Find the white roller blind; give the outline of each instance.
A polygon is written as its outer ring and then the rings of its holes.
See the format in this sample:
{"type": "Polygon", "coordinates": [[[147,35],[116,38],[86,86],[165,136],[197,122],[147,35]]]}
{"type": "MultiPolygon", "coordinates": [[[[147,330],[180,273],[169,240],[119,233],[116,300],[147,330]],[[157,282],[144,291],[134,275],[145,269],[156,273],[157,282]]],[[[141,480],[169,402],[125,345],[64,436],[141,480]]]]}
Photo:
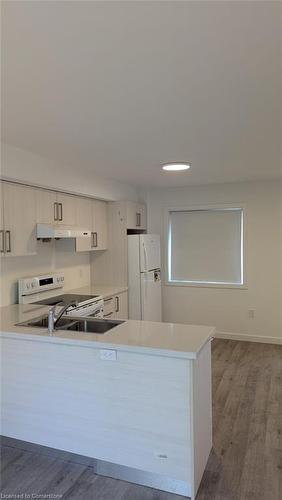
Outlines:
{"type": "Polygon", "coordinates": [[[242,271],[242,209],[212,209],[177,211],[170,211],[169,216],[169,226],[168,277],[169,281],[183,282],[241,284],[243,280],[242,271]]]}

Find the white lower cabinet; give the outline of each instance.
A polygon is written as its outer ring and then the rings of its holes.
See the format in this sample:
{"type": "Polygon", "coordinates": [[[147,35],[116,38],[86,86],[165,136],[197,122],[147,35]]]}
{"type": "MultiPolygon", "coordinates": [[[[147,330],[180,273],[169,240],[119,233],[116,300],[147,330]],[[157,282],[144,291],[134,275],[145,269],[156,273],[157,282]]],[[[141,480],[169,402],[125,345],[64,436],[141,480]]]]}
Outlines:
{"type": "Polygon", "coordinates": [[[128,292],[123,292],[104,299],[104,319],[128,319],[128,292]]]}
{"type": "Polygon", "coordinates": [[[115,310],[116,318],[119,319],[128,319],[128,294],[126,291],[115,296],[115,310]]]}

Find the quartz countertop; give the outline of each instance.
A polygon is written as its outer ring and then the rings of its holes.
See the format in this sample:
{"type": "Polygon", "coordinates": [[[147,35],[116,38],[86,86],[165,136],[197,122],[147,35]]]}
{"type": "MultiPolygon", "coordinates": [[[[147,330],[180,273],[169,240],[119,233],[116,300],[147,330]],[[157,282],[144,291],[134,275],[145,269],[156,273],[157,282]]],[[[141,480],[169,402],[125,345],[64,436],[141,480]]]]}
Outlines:
{"type": "Polygon", "coordinates": [[[63,293],[78,294],[84,295],[82,294],[91,295],[99,295],[103,297],[105,299],[112,296],[128,291],[128,287],[124,286],[99,285],[98,285],[94,284],[93,285],[89,285],[82,287],[65,291],[63,293]]]}
{"type": "MultiPolygon", "coordinates": [[[[46,328],[40,328],[17,326],[16,324],[48,313],[49,307],[45,306],[29,304],[25,305],[16,304],[0,308],[1,320],[1,336],[21,340],[25,340],[69,344],[99,349],[113,349],[123,351],[173,357],[178,358],[195,359],[202,348],[214,334],[215,328],[207,326],[143,321],[127,320],[104,334],[99,334],[58,330],[50,335],[46,328]]],[[[112,290],[120,290],[113,293],[121,293],[122,289],[109,287],[112,296],[112,290]]],[[[95,292],[102,289],[91,287],[91,293],[95,292]]],[[[82,293],[81,288],[78,293],[82,293]]]]}

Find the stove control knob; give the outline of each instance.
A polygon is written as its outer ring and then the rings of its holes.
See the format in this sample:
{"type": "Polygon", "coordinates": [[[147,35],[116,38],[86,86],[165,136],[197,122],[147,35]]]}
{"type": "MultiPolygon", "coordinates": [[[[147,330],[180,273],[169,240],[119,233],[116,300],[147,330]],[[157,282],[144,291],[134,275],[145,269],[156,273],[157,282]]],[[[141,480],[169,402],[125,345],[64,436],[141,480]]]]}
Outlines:
{"type": "Polygon", "coordinates": [[[30,283],[27,283],[26,286],[28,290],[30,287],[30,283]]]}
{"type": "Polygon", "coordinates": [[[32,288],[36,287],[35,286],[35,283],[33,281],[31,284],[32,288]]]}

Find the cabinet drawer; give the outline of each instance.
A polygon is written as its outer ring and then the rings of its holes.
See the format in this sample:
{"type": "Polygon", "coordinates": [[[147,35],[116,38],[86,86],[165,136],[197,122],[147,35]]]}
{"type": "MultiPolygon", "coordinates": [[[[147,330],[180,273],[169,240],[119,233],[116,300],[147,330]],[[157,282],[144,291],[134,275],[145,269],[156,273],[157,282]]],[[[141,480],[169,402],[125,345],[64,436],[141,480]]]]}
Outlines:
{"type": "Polygon", "coordinates": [[[115,304],[114,297],[111,297],[104,299],[104,317],[106,317],[110,314],[115,312],[115,304]]]}

